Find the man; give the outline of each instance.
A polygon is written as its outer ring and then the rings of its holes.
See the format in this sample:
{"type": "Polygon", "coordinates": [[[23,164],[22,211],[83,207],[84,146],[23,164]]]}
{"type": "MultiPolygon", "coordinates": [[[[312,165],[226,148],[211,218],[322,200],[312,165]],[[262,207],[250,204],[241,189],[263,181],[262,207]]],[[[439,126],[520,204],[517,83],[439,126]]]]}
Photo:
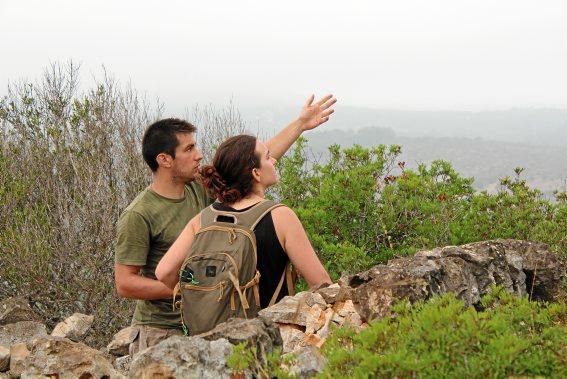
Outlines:
{"type": "MultiPolygon", "coordinates": [[[[138,326],[138,335],[130,347],[131,355],[174,334],[181,334],[180,312],[172,309],[172,291],[156,279],[154,272],[159,261],[189,221],[214,200],[208,198],[202,185],[196,180],[202,155],[196,144],[195,137],[196,127],[187,122],[177,119],[163,119],[149,126],[144,135],[142,143],[143,156],[153,173],[152,183],[135,198],[120,217],[117,227],[117,240],[115,254],[115,281],[118,294],[124,298],[138,299],[132,323],[138,326]]],[[[275,158],[280,158],[303,132],[314,128],[327,121],[334,111],[331,107],[337,100],[330,94],[315,102],[313,94],[302,107],[299,117],[266,143],[275,158]]]]}

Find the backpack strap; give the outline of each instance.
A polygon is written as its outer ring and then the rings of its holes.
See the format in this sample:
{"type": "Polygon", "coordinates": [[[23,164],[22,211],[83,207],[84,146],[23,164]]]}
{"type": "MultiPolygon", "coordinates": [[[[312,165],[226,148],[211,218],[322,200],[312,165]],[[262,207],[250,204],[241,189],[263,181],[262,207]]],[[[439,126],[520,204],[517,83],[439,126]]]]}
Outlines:
{"type": "Polygon", "coordinates": [[[289,296],[295,296],[295,282],[297,277],[296,273],[293,269],[290,262],[288,262],[283,272],[280,280],[270,301],[267,307],[274,305],[282,289],[284,280],[286,281],[289,296]]]}
{"type": "Polygon", "coordinates": [[[248,228],[249,230],[253,230],[261,219],[267,214],[277,207],[283,206],[284,205],[270,200],[265,200],[256,204],[246,211],[236,212],[213,209],[213,204],[201,211],[201,229],[215,223],[220,216],[226,216],[234,219],[234,224],[248,228]]]}

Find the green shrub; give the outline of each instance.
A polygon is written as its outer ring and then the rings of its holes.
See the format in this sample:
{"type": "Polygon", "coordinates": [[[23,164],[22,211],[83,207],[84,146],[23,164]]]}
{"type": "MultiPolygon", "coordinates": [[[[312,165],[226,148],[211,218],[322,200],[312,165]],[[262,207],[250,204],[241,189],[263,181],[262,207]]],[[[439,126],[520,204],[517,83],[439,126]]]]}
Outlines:
{"type": "Polygon", "coordinates": [[[525,376],[565,377],[567,373],[567,309],[566,303],[544,304],[530,301],[526,298],[517,298],[501,289],[496,289],[483,299],[484,311],[478,312],[450,294],[434,298],[426,303],[409,304],[401,301],[394,309],[398,316],[370,323],[369,327],[358,334],[349,329],[337,329],[324,346],[324,354],[328,360],[328,365],[321,377],[354,377],[358,378],[379,377],[413,377],[434,378],[467,377],[471,378],[525,376]]]}

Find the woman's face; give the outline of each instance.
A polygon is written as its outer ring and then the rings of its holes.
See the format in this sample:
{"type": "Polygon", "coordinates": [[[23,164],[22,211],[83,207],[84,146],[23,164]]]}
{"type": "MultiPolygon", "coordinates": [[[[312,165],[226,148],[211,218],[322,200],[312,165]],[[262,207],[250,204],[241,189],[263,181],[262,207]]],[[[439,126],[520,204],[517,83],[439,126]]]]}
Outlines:
{"type": "Polygon", "coordinates": [[[278,175],[275,167],[276,159],[272,157],[269,150],[265,144],[261,141],[257,139],[255,150],[256,155],[260,158],[260,164],[259,168],[255,168],[253,174],[256,179],[266,188],[277,183],[278,179],[278,175]]]}

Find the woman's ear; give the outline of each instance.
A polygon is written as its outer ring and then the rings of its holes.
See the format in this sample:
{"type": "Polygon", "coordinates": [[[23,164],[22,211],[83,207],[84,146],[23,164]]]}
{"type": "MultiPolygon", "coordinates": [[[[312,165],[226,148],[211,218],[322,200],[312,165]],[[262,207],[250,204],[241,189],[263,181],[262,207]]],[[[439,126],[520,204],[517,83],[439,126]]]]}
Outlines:
{"type": "Polygon", "coordinates": [[[253,179],[259,182],[260,182],[261,177],[260,172],[258,168],[253,168],[252,171],[252,175],[253,179]]]}

